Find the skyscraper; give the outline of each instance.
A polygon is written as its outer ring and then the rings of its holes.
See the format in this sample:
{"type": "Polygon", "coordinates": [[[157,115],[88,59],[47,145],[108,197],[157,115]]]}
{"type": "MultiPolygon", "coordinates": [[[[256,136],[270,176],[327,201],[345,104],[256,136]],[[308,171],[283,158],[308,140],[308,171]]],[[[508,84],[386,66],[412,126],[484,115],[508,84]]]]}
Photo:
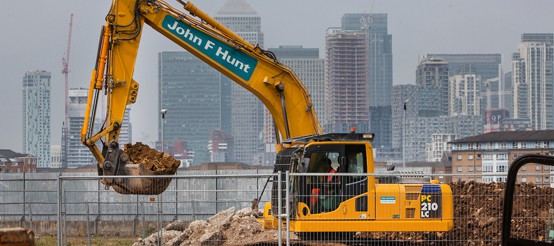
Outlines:
{"type": "Polygon", "coordinates": [[[465,71],[471,70],[475,72],[475,74],[480,76],[483,82],[487,80],[492,78],[501,77],[501,54],[495,53],[489,54],[426,54],[425,56],[429,58],[432,57],[439,57],[448,62],[449,76],[453,76],[464,72],[465,71]]]}
{"type": "Polygon", "coordinates": [[[449,99],[449,116],[477,116],[481,115],[481,102],[480,98],[481,92],[481,82],[480,77],[474,73],[464,73],[466,74],[457,75],[450,77],[449,99]]]}
{"type": "Polygon", "coordinates": [[[512,61],[512,71],[514,111],[513,117],[517,119],[529,119],[531,127],[535,130],[542,130],[554,128],[554,79],[553,74],[554,66],[554,34],[550,33],[527,33],[522,35],[519,47],[519,52],[514,54],[512,61]]]}
{"type": "Polygon", "coordinates": [[[486,82],[491,79],[496,79],[502,82],[501,58],[501,54],[495,53],[486,53],[484,54],[426,54],[425,57],[439,57],[448,62],[448,73],[450,77],[457,75],[463,75],[470,72],[480,77],[480,82],[479,86],[480,93],[479,97],[480,103],[480,114],[484,116],[487,104],[487,98],[486,96],[487,86],[486,82]]]}
{"type": "Polygon", "coordinates": [[[350,13],[343,16],[341,22],[341,29],[367,33],[368,58],[367,62],[368,74],[368,84],[367,91],[369,110],[369,129],[360,128],[360,130],[372,132],[376,134],[374,142],[374,146],[391,148],[392,144],[392,111],[391,107],[392,101],[393,70],[392,45],[392,35],[388,33],[388,25],[387,14],[379,13],[372,14],[350,13]]]}
{"type": "Polygon", "coordinates": [[[51,73],[46,71],[38,71],[24,73],[23,82],[23,147],[24,153],[32,155],[37,157],[37,167],[42,168],[49,167],[50,161],[50,117],[51,113],[50,106],[51,102],[50,91],[51,73]]]}
{"type": "Polygon", "coordinates": [[[320,124],[325,125],[325,96],[324,59],[319,57],[319,48],[305,48],[299,45],[285,45],[278,48],[270,48],[267,50],[274,53],[279,61],[292,69],[300,79],[308,90],[318,118],[320,120],[320,124]]]}
{"type": "MultiPolygon", "coordinates": [[[[91,164],[95,162],[94,158],[88,148],[81,143],[80,135],[84,120],[87,102],[88,89],[84,88],[72,88],[68,90],[68,118],[67,127],[68,131],[67,154],[66,160],[68,168],[75,168],[91,164]]],[[[94,127],[95,131],[98,131],[101,123],[98,117],[96,118],[94,127]]]]}
{"type": "Polygon", "coordinates": [[[369,50],[367,32],[361,31],[344,30],[333,28],[328,28],[326,36],[326,58],[325,81],[327,89],[327,123],[326,130],[329,132],[349,132],[351,127],[355,127],[360,131],[365,132],[369,131],[369,113],[368,84],[369,50]]]}
{"type": "MultiPolygon", "coordinates": [[[[230,89],[230,95],[228,91],[223,91],[221,101],[230,101],[230,104],[223,105],[223,112],[231,112],[231,114],[222,114],[223,129],[229,128],[228,122],[231,122],[231,129],[234,142],[233,161],[251,163],[254,155],[262,143],[261,135],[263,124],[263,107],[261,102],[250,92],[223,76],[221,83],[223,89],[230,89]]],[[[215,19],[244,39],[248,42],[263,47],[263,34],[261,30],[261,17],[257,15],[256,11],[244,0],[228,0],[220,10],[216,14],[215,19]]]]}
{"type": "Polygon", "coordinates": [[[167,109],[164,123],[159,115],[160,128],[159,135],[162,140],[162,133],[167,150],[181,148],[173,143],[186,143],[186,146],[194,151],[194,159],[193,164],[197,165],[209,161],[209,156],[207,147],[210,139],[210,131],[221,128],[220,80],[222,76],[218,71],[188,52],[160,52],[159,57],[159,109],[167,109]]]}
{"type": "Polygon", "coordinates": [[[132,136],[132,125],[130,121],[131,113],[131,107],[128,106],[125,110],[125,113],[122,122],[119,138],[118,140],[120,144],[133,143],[132,136]]]}
{"type": "Polygon", "coordinates": [[[420,61],[417,67],[416,74],[416,84],[425,88],[424,91],[429,92],[424,94],[425,98],[432,99],[421,103],[420,106],[421,111],[419,116],[424,117],[432,117],[444,115],[448,115],[449,91],[449,69],[447,61],[439,57],[427,57],[420,61]]]}

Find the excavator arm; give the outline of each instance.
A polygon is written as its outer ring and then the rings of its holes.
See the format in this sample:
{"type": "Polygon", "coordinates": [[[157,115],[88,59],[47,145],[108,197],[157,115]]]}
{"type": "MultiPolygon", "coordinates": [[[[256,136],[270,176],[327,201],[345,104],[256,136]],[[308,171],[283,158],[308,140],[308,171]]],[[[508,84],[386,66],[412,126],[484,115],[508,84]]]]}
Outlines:
{"type": "MultiPolygon", "coordinates": [[[[118,138],[126,106],[136,101],[140,84],[133,79],[134,68],[143,29],[146,24],[216,69],[258,97],[270,112],[274,120],[276,128],[284,139],[288,139],[311,135],[321,134],[322,130],[319,124],[310,98],[306,89],[292,70],[278,62],[273,54],[247,42],[190,3],[180,1],[187,13],[183,13],[162,0],[113,0],[111,8],[106,18],[106,23],[102,30],[95,69],[92,71],[85,118],[81,134],[81,140],[90,150],[98,162],[99,175],[127,175],[136,176],[166,174],[171,174],[175,172],[149,172],[140,166],[129,162],[129,158],[119,147],[118,138]],[[99,101],[102,91],[106,96],[106,114],[103,126],[98,132],[94,132],[94,128],[99,101]],[[97,146],[98,141],[102,141],[102,147],[97,146]]],[[[153,180],[146,178],[134,178],[132,179],[103,179],[104,185],[113,187],[118,192],[128,194],[146,194],[161,193],[168,186],[158,188],[152,191],[153,180]]]]}

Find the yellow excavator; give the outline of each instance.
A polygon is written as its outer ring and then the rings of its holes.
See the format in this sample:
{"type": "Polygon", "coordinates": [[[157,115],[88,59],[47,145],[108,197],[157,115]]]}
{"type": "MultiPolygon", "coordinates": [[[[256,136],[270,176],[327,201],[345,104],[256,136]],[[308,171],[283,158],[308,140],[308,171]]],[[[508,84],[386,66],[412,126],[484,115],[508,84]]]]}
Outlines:
{"type": "Polygon", "coordinates": [[[247,42],[189,2],[178,1],[185,8],[186,14],[161,0],[114,0],[101,33],[96,66],[91,75],[89,94],[85,119],[81,134],[82,141],[91,151],[98,162],[98,173],[103,176],[128,175],[131,179],[108,177],[101,180],[104,184],[122,194],[159,194],[168,186],[152,188],[157,184],[152,175],[174,175],[174,170],[155,172],[131,162],[128,155],[119,148],[118,138],[126,106],[137,100],[139,85],[133,78],[134,67],[142,32],[146,24],[217,70],[258,97],[272,115],[278,134],[276,141],[278,154],[275,163],[275,172],[289,172],[293,174],[287,184],[284,179],[273,179],[271,202],[266,203],[261,221],[266,229],[279,227],[277,218],[284,215],[284,210],[278,211],[277,204],[285,205],[287,201],[292,207],[290,229],[296,232],[436,231],[447,231],[453,228],[453,199],[450,187],[433,181],[424,183],[382,183],[375,177],[372,144],[373,135],[362,133],[324,133],[318,122],[309,93],[293,71],[279,62],[273,54],[247,42]],[[107,111],[103,126],[97,133],[93,129],[101,91],[107,96],[107,111]],[[291,187],[288,193],[277,188],[291,187]],[[326,176],[315,176],[331,170],[326,176]]]}

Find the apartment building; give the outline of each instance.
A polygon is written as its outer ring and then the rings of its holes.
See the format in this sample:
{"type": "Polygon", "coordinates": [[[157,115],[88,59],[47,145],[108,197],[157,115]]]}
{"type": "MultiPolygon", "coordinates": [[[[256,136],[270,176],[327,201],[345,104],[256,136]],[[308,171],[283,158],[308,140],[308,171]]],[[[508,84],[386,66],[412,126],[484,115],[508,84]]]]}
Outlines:
{"type": "MultiPolygon", "coordinates": [[[[554,130],[542,130],[536,131],[492,132],[484,134],[460,139],[449,142],[452,146],[452,173],[461,175],[453,178],[453,181],[472,181],[488,183],[495,182],[505,182],[510,163],[520,156],[526,154],[554,155],[554,130]]],[[[532,164],[528,164],[521,168],[517,181],[521,183],[533,183],[537,185],[550,185],[554,182],[551,178],[551,169],[547,166],[532,164]]]]}

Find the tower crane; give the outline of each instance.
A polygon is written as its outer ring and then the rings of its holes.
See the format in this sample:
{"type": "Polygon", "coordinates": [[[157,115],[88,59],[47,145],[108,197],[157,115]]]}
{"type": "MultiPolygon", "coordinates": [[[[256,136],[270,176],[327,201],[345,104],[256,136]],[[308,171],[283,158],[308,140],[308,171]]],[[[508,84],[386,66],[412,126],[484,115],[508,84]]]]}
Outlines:
{"type": "Polygon", "coordinates": [[[67,162],[68,128],[69,121],[68,112],[68,83],[69,65],[70,51],[71,43],[72,27],[73,13],[71,13],[70,17],[68,37],[67,48],[65,55],[65,57],[62,57],[62,62],[63,68],[61,72],[65,78],[65,103],[64,122],[62,128],[62,166],[67,168],[67,162]]]}

